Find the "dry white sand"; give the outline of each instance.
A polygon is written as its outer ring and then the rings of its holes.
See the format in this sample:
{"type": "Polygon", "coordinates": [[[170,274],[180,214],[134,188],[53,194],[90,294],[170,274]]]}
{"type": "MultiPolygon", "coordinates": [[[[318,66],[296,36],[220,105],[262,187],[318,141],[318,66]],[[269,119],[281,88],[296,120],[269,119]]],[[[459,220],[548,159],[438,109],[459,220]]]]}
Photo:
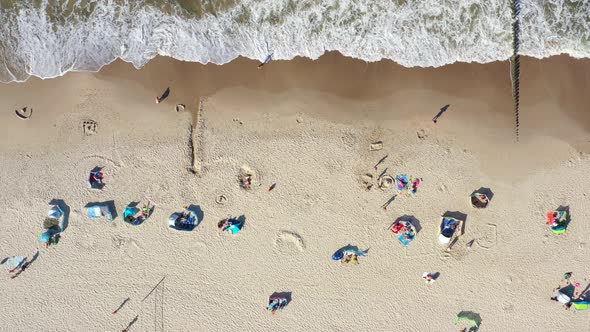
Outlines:
{"type": "Polygon", "coordinates": [[[317,61],[297,60],[287,63],[272,62],[259,72],[254,62],[240,60],[221,67],[181,63],[159,58],[139,72],[120,62],[109,66],[98,74],[78,73],[50,80],[0,86],[0,200],[5,208],[0,215],[0,256],[31,255],[39,248],[40,258],[16,279],[0,278],[2,329],[9,331],[120,331],[137,316],[131,331],[459,331],[452,318],[461,310],[477,311],[482,317],[481,331],[589,331],[588,312],[569,312],[549,300],[563,273],[571,271],[584,288],[590,275],[589,176],[590,167],[587,105],[590,98],[584,91],[590,62],[558,58],[541,61],[524,59],[520,143],[515,144],[508,67],[505,63],[482,65],[459,64],[437,69],[405,69],[386,61],[369,65],[332,54],[317,61]],[[379,174],[386,168],[389,175],[408,174],[424,178],[416,196],[399,196],[386,211],[381,208],[394,191],[365,190],[360,181],[364,173],[379,174]],[[58,246],[45,248],[38,240],[49,201],[61,198],[70,208],[69,223],[58,246]],[[467,213],[465,234],[449,255],[436,243],[440,217],[446,210],[467,213]],[[167,216],[189,204],[199,205],[205,217],[195,232],[183,233],[167,229],[167,216]],[[421,232],[410,246],[405,249],[387,229],[401,215],[412,215],[420,221],[421,232]],[[120,216],[128,202],[148,199],[156,205],[153,217],[137,228],[124,223],[120,216]],[[554,236],[545,225],[545,213],[563,204],[571,208],[572,221],[565,235],[554,236]],[[119,217],[113,222],[87,219],[84,207],[88,202],[115,201],[119,217]],[[370,251],[357,266],[345,266],[331,260],[332,253],[348,243],[370,251]],[[218,233],[216,225],[221,218],[245,215],[245,228],[236,237],[218,233]],[[469,203],[469,194],[480,187],[490,187],[495,196],[487,210],[474,210],[469,203]],[[284,311],[272,315],[264,309],[272,292],[292,292],[292,301],[284,311]],[[107,184],[103,191],[89,190],[85,177],[93,166],[104,166],[107,184]],[[237,176],[243,166],[256,171],[259,186],[248,192],[238,187],[237,176]],[[25,106],[35,109],[32,118],[23,122],[14,115],[14,109],[25,106]],[[436,283],[427,286],[420,277],[424,271],[441,273],[436,283]],[[96,133],[85,136],[81,124],[87,120],[97,121],[96,133]],[[157,106],[153,98],[170,85],[172,95],[157,106]],[[444,104],[452,105],[436,125],[430,120],[444,104]],[[369,152],[369,143],[383,140],[384,150],[369,152]],[[187,104],[187,112],[175,113],[175,103],[187,104]],[[375,171],[372,166],[386,154],[387,160],[375,171]],[[214,201],[218,194],[228,198],[223,206],[214,201]],[[127,298],[131,298],[116,315],[110,314],[127,298]],[[198,119],[199,99],[207,97],[198,119]],[[141,301],[164,276],[159,288],[141,301]],[[476,243],[468,251],[464,245],[473,239],[476,243]],[[196,148],[193,172],[192,144],[196,148]]]}

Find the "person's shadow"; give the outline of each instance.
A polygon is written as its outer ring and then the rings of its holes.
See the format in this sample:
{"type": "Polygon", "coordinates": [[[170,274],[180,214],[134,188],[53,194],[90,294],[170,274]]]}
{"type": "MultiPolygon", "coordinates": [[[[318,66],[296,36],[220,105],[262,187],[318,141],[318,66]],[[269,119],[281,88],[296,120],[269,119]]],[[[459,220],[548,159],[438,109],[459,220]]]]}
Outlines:
{"type": "Polygon", "coordinates": [[[33,256],[31,260],[26,263],[27,267],[27,268],[34,262],[38,259],[39,255],[39,250],[37,250],[33,256]]]}
{"type": "Polygon", "coordinates": [[[170,88],[168,87],[160,97],[158,98],[159,102],[161,102],[169,96],[170,92],[170,88]]]}
{"type": "Polygon", "coordinates": [[[54,199],[49,202],[50,205],[55,205],[59,207],[63,212],[63,216],[61,228],[61,232],[65,231],[69,224],[70,208],[62,199],[54,199]]]}
{"type": "Polygon", "coordinates": [[[138,315],[136,316],[135,316],[133,320],[129,323],[128,323],[127,327],[123,330],[121,331],[126,332],[128,332],[131,327],[136,323],[138,319],[138,315]]]}
{"type": "Polygon", "coordinates": [[[446,112],[450,105],[451,104],[446,104],[448,105],[443,106],[435,116],[433,119],[432,119],[435,124],[437,122],[439,117],[443,115],[444,112],[446,112]]]}

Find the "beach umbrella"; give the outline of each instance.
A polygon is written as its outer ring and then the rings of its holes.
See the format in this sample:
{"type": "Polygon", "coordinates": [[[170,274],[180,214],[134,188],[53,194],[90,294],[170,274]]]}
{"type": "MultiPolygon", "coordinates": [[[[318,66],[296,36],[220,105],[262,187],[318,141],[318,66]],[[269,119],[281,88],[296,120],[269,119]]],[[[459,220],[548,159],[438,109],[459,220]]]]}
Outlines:
{"type": "Polygon", "coordinates": [[[478,330],[482,320],[479,314],[469,311],[462,311],[456,316],[455,321],[454,320],[455,325],[462,321],[466,321],[472,324],[473,325],[471,326],[475,328],[474,330],[478,330]]]}

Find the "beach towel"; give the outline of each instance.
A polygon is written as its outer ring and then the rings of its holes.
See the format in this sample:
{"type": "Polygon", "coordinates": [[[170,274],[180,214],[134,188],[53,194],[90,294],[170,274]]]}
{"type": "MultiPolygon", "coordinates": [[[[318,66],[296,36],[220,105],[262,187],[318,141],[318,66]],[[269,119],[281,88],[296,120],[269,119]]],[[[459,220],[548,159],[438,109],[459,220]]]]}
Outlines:
{"type": "Polygon", "coordinates": [[[401,191],[406,190],[409,182],[408,177],[409,176],[401,174],[403,175],[397,175],[395,179],[396,184],[398,191],[401,191]]]}
{"type": "Polygon", "coordinates": [[[417,178],[412,178],[410,183],[411,183],[410,189],[410,193],[413,195],[415,195],[417,192],[418,186],[420,185],[421,181],[421,179],[417,178]]]}
{"type": "Polygon", "coordinates": [[[123,214],[123,220],[128,223],[135,225],[138,223],[138,218],[135,217],[135,216],[139,211],[139,209],[137,207],[127,206],[123,214]]]}
{"type": "Polygon", "coordinates": [[[234,235],[238,233],[242,229],[237,225],[233,224],[226,229],[230,234],[234,235]]]}
{"type": "Polygon", "coordinates": [[[553,233],[558,235],[563,234],[566,232],[566,227],[564,226],[554,226],[556,227],[551,227],[551,229],[553,233]]]}
{"type": "Polygon", "coordinates": [[[405,232],[399,236],[398,239],[402,245],[407,246],[413,241],[415,237],[414,233],[410,232],[405,232]]]}
{"type": "Polygon", "coordinates": [[[398,239],[402,245],[407,246],[414,240],[416,234],[416,230],[414,226],[410,221],[406,220],[400,220],[393,225],[392,230],[395,234],[399,234],[398,239]]]}
{"type": "Polygon", "coordinates": [[[55,205],[50,205],[50,208],[48,212],[48,218],[57,219],[61,218],[62,217],[64,213],[59,206],[55,205]]]}
{"type": "Polygon", "coordinates": [[[88,217],[93,218],[97,218],[105,216],[106,217],[111,221],[113,220],[113,217],[109,207],[105,205],[95,205],[87,207],[87,213],[88,217]]]}
{"type": "Polygon", "coordinates": [[[6,269],[10,271],[13,270],[20,268],[25,262],[26,261],[26,257],[22,256],[13,256],[8,258],[3,261],[3,264],[6,269]]]}
{"type": "Polygon", "coordinates": [[[589,306],[590,303],[587,301],[573,301],[572,303],[572,307],[577,310],[587,310],[589,306]]]}
{"type": "Polygon", "coordinates": [[[394,234],[399,234],[400,232],[404,227],[403,223],[397,222],[392,225],[391,230],[394,234]]]}
{"type": "Polygon", "coordinates": [[[133,217],[138,211],[139,213],[139,208],[130,206],[127,206],[125,210],[123,215],[125,220],[126,220],[130,217],[133,217]]]}
{"type": "Polygon", "coordinates": [[[553,211],[549,211],[547,214],[547,223],[548,225],[552,225],[553,224],[555,220],[554,213],[553,211]]]}

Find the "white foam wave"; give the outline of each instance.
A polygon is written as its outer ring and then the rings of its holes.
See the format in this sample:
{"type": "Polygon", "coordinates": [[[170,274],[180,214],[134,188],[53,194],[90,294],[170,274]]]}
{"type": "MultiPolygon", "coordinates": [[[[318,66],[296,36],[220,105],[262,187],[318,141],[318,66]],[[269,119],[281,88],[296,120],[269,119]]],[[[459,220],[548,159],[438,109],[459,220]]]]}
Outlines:
{"type": "Polygon", "coordinates": [[[523,3],[521,14],[521,54],[542,58],[559,54],[567,54],[579,58],[585,58],[590,57],[590,2],[579,0],[529,0],[523,3]]]}
{"type": "MultiPolygon", "coordinates": [[[[42,0],[40,6],[27,5],[25,0],[14,10],[0,10],[0,62],[0,81],[22,81],[32,75],[44,78],[59,76],[69,71],[95,71],[118,58],[132,63],[137,69],[159,54],[186,61],[223,64],[241,56],[261,60],[273,52],[273,59],[289,59],[300,56],[316,59],[327,51],[337,50],[345,55],[369,61],[375,61],[386,58],[405,66],[440,66],[455,62],[487,62],[507,59],[512,53],[512,34],[510,0],[397,0],[383,1],[361,0],[243,0],[231,9],[197,18],[189,18],[179,10],[170,14],[136,0],[101,0],[79,1],[77,9],[92,8],[89,15],[71,15],[54,22],[47,13],[50,0],[42,0]]],[[[573,55],[588,56],[588,45],[579,45],[580,34],[588,40],[588,20],[568,26],[559,25],[566,17],[541,15],[545,0],[523,4],[522,42],[523,53],[541,57],[566,51],[573,55]]],[[[570,10],[567,19],[585,16],[570,10]]],[[[557,8],[561,0],[549,0],[557,8]]]]}

